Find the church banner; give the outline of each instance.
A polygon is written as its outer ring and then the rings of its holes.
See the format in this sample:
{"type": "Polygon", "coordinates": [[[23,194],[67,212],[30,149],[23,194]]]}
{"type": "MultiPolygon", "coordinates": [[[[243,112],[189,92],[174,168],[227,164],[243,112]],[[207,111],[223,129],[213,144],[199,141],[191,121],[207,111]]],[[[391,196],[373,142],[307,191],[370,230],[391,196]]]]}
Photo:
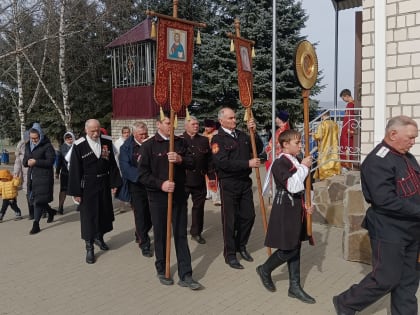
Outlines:
{"type": "Polygon", "coordinates": [[[179,113],[183,106],[187,107],[192,102],[192,69],[193,59],[194,29],[193,25],[188,24],[178,21],[170,20],[160,17],[158,25],[157,42],[157,61],[155,77],[155,99],[158,105],[165,107],[170,106],[172,110],[179,113]]]}
{"type": "Polygon", "coordinates": [[[241,103],[244,107],[248,107],[252,106],[253,102],[253,77],[252,70],[251,45],[250,41],[238,37],[234,39],[238,73],[238,77],[239,95],[241,103]]]}

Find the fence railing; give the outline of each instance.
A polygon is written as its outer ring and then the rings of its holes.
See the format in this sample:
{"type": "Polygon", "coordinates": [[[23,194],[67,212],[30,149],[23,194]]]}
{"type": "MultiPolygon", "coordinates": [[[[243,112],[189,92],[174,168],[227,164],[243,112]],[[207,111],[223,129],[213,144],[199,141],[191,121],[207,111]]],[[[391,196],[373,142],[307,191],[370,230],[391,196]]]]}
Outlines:
{"type": "MultiPolygon", "coordinates": [[[[358,168],[361,160],[360,138],[361,130],[361,108],[353,108],[350,116],[345,109],[325,109],[309,123],[310,134],[315,134],[319,125],[322,121],[322,116],[327,112],[329,113],[330,119],[336,122],[339,127],[339,131],[337,135],[338,139],[337,138],[338,147],[329,147],[327,151],[321,152],[315,151],[314,156],[314,163],[311,171],[314,172],[319,168],[331,161],[337,161],[341,163],[347,163],[350,168],[358,168]],[[348,134],[346,139],[344,135],[343,130],[350,130],[353,132],[348,134]],[[327,157],[334,156],[337,158],[326,158],[325,160],[321,154],[325,155],[327,157]],[[316,163],[319,161],[324,161],[321,163],[316,163]]],[[[310,140],[309,145],[311,150],[318,146],[317,142],[310,136],[310,140]]],[[[302,131],[302,139],[304,139],[303,134],[303,126],[298,129],[302,131]]]]}

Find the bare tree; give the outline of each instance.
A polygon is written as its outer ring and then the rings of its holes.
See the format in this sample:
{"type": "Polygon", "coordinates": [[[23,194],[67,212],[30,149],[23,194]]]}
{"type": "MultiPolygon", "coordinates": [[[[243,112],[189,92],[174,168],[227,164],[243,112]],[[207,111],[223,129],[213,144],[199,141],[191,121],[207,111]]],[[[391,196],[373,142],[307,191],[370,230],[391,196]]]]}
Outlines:
{"type": "Polygon", "coordinates": [[[62,93],[63,107],[65,115],[64,116],[64,123],[67,130],[71,130],[71,110],[69,102],[69,89],[68,84],[66,78],[65,64],[66,58],[65,60],[66,50],[66,43],[64,35],[65,35],[65,19],[64,17],[66,0],[62,0],[61,3],[60,13],[59,40],[59,74],[62,93]]]}

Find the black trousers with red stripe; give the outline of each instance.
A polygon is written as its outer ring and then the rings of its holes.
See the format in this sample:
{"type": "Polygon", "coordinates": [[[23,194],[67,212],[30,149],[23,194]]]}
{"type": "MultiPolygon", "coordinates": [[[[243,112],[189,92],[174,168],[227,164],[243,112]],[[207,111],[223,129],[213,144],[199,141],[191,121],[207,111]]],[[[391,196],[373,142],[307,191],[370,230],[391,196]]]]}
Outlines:
{"type": "Polygon", "coordinates": [[[416,295],[419,283],[419,276],[416,267],[417,256],[419,243],[416,241],[395,243],[387,241],[371,238],[372,258],[372,271],[358,284],[353,285],[349,289],[338,296],[338,302],[350,311],[360,311],[372,304],[388,293],[391,293],[391,315],[418,315],[418,307],[416,295]]]}

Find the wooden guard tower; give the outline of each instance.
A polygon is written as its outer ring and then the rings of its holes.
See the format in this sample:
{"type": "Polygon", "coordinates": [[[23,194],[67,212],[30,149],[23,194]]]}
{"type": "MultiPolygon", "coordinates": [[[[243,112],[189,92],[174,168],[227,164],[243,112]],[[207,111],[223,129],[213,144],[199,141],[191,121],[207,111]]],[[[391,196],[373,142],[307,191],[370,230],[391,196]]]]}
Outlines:
{"type": "Polygon", "coordinates": [[[110,50],[111,58],[112,84],[112,101],[113,107],[112,130],[112,134],[115,139],[119,137],[122,126],[129,126],[136,120],[141,119],[147,123],[152,121],[159,114],[159,109],[154,100],[154,78],[156,59],[156,41],[150,38],[151,30],[151,19],[147,19],[117,38],[105,47],[110,50]]]}

